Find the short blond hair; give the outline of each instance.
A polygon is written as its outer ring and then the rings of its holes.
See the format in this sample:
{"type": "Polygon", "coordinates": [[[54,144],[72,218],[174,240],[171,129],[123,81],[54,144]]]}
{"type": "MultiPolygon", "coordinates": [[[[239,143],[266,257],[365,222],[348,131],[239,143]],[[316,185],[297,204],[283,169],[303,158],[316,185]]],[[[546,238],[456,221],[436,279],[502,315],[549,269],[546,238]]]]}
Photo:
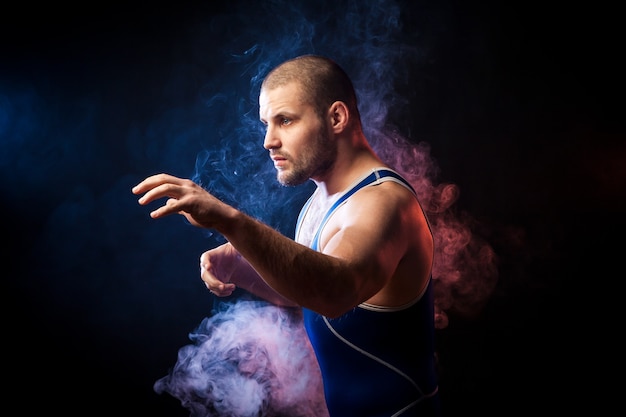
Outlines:
{"type": "Polygon", "coordinates": [[[301,99],[313,105],[316,111],[320,116],[324,115],[332,103],[339,101],[345,103],[351,114],[356,115],[356,120],[360,126],[360,117],[358,109],[357,99],[353,84],[346,72],[336,62],[329,58],[317,55],[302,55],[284,62],[270,71],[261,84],[261,89],[270,90],[294,82],[300,85],[302,94],[301,99]]]}

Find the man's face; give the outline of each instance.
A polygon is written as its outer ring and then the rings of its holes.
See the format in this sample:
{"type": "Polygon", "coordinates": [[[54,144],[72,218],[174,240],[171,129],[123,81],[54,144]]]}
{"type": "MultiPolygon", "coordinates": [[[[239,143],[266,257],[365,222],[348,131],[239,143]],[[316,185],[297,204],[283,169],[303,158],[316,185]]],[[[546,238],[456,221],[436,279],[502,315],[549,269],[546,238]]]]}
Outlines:
{"type": "Polygon", "coordinates": [[[291,83],[269,90],[262,90],[259,98],[260,110],[260,119],[267,127],[264,143],[264,148],[269,151],[277,172],[277,180],[282,184],[288,186],[300,185],[310,179],[321,179],[334,162],[336,151],[336,143],[333,139],[326,119],[321,119],[314,109],[313,105],[302,99],[298,83],[291,83]]]}

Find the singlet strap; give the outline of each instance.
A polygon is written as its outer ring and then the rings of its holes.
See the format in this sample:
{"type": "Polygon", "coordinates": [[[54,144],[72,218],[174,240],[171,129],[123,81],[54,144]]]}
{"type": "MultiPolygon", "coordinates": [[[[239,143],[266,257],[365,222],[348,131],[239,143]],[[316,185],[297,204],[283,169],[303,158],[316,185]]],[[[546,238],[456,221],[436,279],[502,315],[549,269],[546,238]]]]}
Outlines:
{"type": "Polygon", "coordinates": [[[356,192],[362,188],[371,184],[380,183],[382,178],[391,177],[393,180],[401,183],[405,186],[416,196],[416,193],[410,183],[399,174],[391,169],[375,169],[374,171],[347,191],[332,205],[323,218],[311,244],[311,248],[317,250],[319,237],[324,226],[334,211],[346,200],[356,192]]]}
{"type": "Polygon", "coordinates": [[[315,194],[314,192],[307,200],[305,203],[302,207],[298,216],[295,229],[295,238],[297,238],[299,234],[300,227],[305,216],[314,198],[315,194]]]}

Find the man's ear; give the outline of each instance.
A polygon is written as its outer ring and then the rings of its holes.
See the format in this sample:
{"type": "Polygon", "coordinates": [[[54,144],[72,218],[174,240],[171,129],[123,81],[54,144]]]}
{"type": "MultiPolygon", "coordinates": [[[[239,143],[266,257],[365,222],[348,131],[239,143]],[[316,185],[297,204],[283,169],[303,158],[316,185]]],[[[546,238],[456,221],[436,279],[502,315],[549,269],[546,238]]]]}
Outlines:
{"type": "Polygon", "coordinates": [[[330,106],[329,113],[330,120],[332,128],[335,133],[339,133],[344,130],[345,130],[348,125],[350,114],[348,109],[345,103],[341,101],[336,101],[330,106]]]}

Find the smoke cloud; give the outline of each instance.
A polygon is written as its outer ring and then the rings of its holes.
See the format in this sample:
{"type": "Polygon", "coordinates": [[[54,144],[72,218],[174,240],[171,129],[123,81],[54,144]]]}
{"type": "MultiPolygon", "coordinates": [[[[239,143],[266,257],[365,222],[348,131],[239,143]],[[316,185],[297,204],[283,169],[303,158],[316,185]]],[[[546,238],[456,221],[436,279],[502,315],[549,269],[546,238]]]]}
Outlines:
{"type": "Polygon", "coordinates": [[[233,303],[218,303],[219,309],[209,318],[205,318],[189,337],[195,343],[179,349],[178,360],[170,375],[157,381],[154,387],[157,393],[167,392],[180,399],[182,404],[191,411],[191,417],[221,416],[232,417],[278,416],[305,417],[322,417],[328,414],[326,410],[319,371],[313,352],[301,323],[301,311],[292,309],[281,309],[261,301],[241,299],[233,303]]]}

